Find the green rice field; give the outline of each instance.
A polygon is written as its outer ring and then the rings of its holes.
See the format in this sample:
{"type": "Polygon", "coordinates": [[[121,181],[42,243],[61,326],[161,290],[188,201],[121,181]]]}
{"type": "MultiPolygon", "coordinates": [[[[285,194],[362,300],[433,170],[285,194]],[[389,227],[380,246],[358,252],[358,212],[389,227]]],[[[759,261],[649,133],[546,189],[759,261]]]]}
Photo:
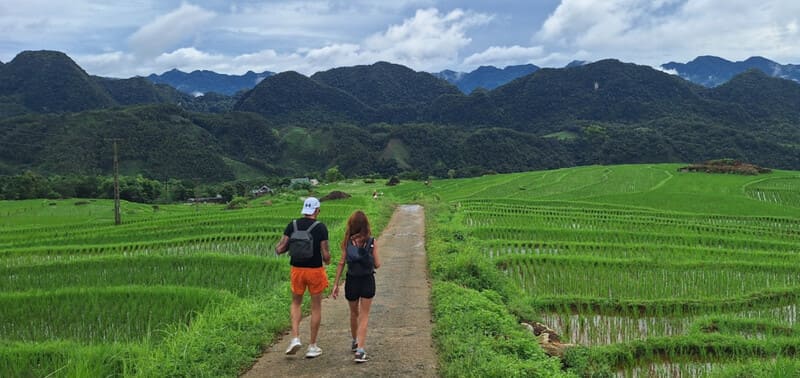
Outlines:
{"type": "MultiPolygon", "coordinates": [[[[113,202],[105,200],[37,200],[0,202],[0,335],[0,376],[58,377],[115,376],[236,376],[275,335],[288,328],[288,259],[274,256],[274,248],[289,220],[298,217],[302,197],[287,193],[279,198],[254,200],[247,209],[225,210],[223,205],[149,205],[122,203],[122,225],[114,226],[113,202]]],[[[344,219],[355,209],[373,205],[363,197],[324,204],[324,218],[333,239],[342,237],[344,219]]]]}
{"type": "MultiPolygon", "coordinates": [[[[558,332],[566,342],[577,344],[594,360],[606,363],[610,371],[573,370],[580,375],[657,376],[707,376],[781,358],[794,358],[800,344],[798,309],[800,280],[800,173],[780,171],[758,176],[746,176],[677,172],[678,165],[634,165],[630,166],[586,167],[435,182],[432,189],[416,187],[445,202],[447,223],[435,226],[444,250],[467,251],[495,267],[512,286],[507,302],[520,319],[540,321],[558,332]]],[[[796,376],[795,370],[780,376],[796,376]]]]}
{"type": "MultiPolygon", "coordinates": [[[[458,322],[459,317],[504,317],[547,324],[574,348],[562,357],[561,373],[568,376],[744,376],[755,370],[787,376],[800,373],[795,357],[800,345],[798,302],[800,295],[800,172],[780,171],[754,176],[678,172],[679,164],[593,166],[462,179],[434,179],[428,184],[407,180],[392,188],[379,183],[343,182],[317,189],[319,197],[337,189],[353,195],[351,199],[323,202],[322,216],[337,244],[347,216],[355,209],[366,209],[378,231],[385,225],[395,203],[421,203],[426,207],[429,266],[434,289],[435,336],[443,376],[460,376],[478,373],[525,376],[533,370],[527,345],[536,345],[534,336],[458,322]],[[453,314],[449,309],[464,303],[485,312],[453,314]],[[474,345],[473,336],[487,343],[478,351],[460,344],[474,345]],[[464,288],[458,296],[446,297],[453,287],[464,288]],[[374,189],[382,193],[378,201],[370,197],[374,189]],[[489,357],[496,346],[498,358],[489,357]]],[[[287,222],[298,215],[301,193],[285,193],[270,200],[256,199],[246,209],[226,210],[220,205],[148,205],[123,203],[123,225],[113,226],[112,202],[101,200],[35,200],[0,203],[0,376],[235,376],[276,335],[288,328],[288,261],[272,252],[287,222]]]]}

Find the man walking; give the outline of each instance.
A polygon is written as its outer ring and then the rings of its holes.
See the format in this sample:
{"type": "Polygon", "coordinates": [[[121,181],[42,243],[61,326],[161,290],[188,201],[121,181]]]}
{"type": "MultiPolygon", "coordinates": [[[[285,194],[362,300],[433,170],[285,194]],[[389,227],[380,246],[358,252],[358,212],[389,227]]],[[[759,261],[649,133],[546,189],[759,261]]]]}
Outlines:
{"type": "Polygon", "coordinates": [[[275,251],[277,255],[289,251],[291,268],[291,284],[292,296],[291,311],[292,339],[286,351],[286,355],[294,355],[302,346],[299,335],[299,326],[301,319],[301,306],[305,291],[308,290],[311,298],[310,342],[305,355],[308,359],[321,355],[322,351],[316,344],[321,318],[321,308],[322,294],[329,284],[326,271],[322,264],[329,265],[331,258],[328,239],[328,231],[325,225],[317,220],[320,209],[320,201],[313,197],[308,197],[304,202],[301,212],[302,217],[293,221],[288,224],[280,241],[276,247],[275,251]]]}

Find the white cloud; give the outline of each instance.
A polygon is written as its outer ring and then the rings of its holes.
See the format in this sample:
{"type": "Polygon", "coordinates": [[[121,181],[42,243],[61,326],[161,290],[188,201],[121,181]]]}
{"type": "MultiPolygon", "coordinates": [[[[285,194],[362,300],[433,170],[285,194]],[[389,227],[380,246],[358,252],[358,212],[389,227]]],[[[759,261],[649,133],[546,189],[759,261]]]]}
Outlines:
{"type": "Polygon", "coordinates": [[[537,58],[541,57],[544,51],[542,46],[524,47],[515,45],[513,46],[504,47],[493,46],[481,52],[473,54],[464,59],[463,66],[468,67],[473,67],[483,65],[493,65],[501,68],[505,66],[519,64],[532,63],[537,58]]]}
{"type": "Polygon", "coordinates": [[[784,63],[800,63],[800,0],[577,0],[513,2],[507,1],[492,2],[439,0],[308,0],[232,1],[206,0],[110,2],[94,0],[54,1],[50,0],[0,1],[0,60],[7,62],[22,50],[52,49],[65,52],[92,74],[120,77],[164,71],[175,67],[185,70],[206,68],[239,75],[248,69],[277,71],[294,70],[307,74],[337,66],[373,63],[382,60],[403,64],[417,70],[436,71],[446,68],[464,70],[482,64],[503,65],[531,62],[540,66],[562,66],[573,59],[593,61],[609,57],[656,66],[671,61],[688,61],[699,55],[717,55],[730,60],[741,60],[756,54],[784,63]],[[539,12],[551,12],[545,22],[540,24],[539,12]],[[474,12],[477,8],[493,14],[474,12]],[[464,8],[453,10],[452,3],[464,8]]]}
{"type": "Polygon", "coordinates": [[[242,74],[249,70],[260,72],[265,70],[265,66],[277,61],[288,59],[292,59],[290,54],[283,57],[273,50],[266,50],[254,53],[235,56],[229,56],[222,54],[218,54],[208,53],[191,47],[178,49],[172,52],[162,54],[153,60],[155,68],[149,68],[155,72],[161,72],[173,68],[177,68],[188,73],[195,70],[211,70],[219,73],[242,74]]]}
{"type": "Polygon", "coordinates": [[[663,67],[659,66],[655,66],[654,68],[665,73],[676,76],[680,76],[679,72],[677,70],[673,69],[667,69],[663,67]]]}
{"type": "Polygon", "coordinates": [[[130,54],[126,54],[120,51],[114,51],[100,54],[90,55],[81,55],[75,56],[76,62],[83,67],[84,66],[96,66],[111,65],[122,64],[128,61],[132,61],[135,59],[130,54]]]}
{"type": "MultiPolygon", "coordinates": [[[[471,42],[466,33],[467,29],[490,22],[492,16],[459,10],[443,13],[435,9],[417,10],[414,16],[366,38],[360,43],[330,43],[317,48],[298,48],[293,51],[283,52],[273,49],[264,49],[256,52],[234,55],[207,52],[195,47],[181,47],[171,51],[158,53],[151,59],[139,59],[141,50],[135,50],[133,55],[117,52],[80,57],[79,61],[90,72],[96,72],[101,75],[120,70],[120,65],[125,65],[129,74],[147,75],[154,72],[158,73],[174,68],[186,71],[205,69],[222,73],[241,74],[246,70],[279,72],[293,70],[309,75],[315,72],[335,67],[368,64],[383,60],[406,65],[417,70],[438,70],[459,65],[459,51],[471,42]]],[[[138,41],[146,34],[151,34],[166,27],[177,14],[199,14],[199,17],[186,16],[193,19],[208,17],[202,10],[183,11],[179,9],[140,29],[136,34],[138,41]]],[[[171,45],[191,30],[185,27],[181,31],[170,34],[171,45]]],[[[150,55],[156,53],[158,49],[147,43],[150,55]]]]}
{"type": "Polygon", "coordinates": [[[235,44],[240,44],[243,37],[255,42],[260,47],[274,48],[274,46],[266,46],[260,43],[277,42],[294,50],[297,46],[316,47],[330,44],[351,43],[361,40],[365,36],[385,29],[387,25],[397,22],[410,7],[432,3],[433,0],[388,1],[352,0],[308,0],[296,1],[275,0],[277,1],[247,3],[229,7],[227,14],[219,15],[217,25],[218,30],[228,33],[228,40],[235,44]]]}
{"type": "Polygon", "coordinates": [[[158,17],[150,23],[139,28],[129,39],[129,43],[132,50],[136,55],[145,58],[152,57],[164,52],[189,38],[204,27],[206,23],[215,17],[215,13],[184,2],[180,7],[173,11],[158,17]]]}
{"type": "Polygon", "coordinates": [[[89,74],[98,76],[122,78],[138,75],[146,76],[153,72],[138,71],[133,67],[139,67],[143,68],[140,63],[137,63],[137,58],[131,54],[120,51],[113,51],[97,54],[75,54],[71,56],[75,62],[89,74]],[[124,71],[124,74],[120,75],[120,71],[124,71]]]}
{"type": "Polygon", "coordinates": [[[744,59],[753,55],[763,55],[773,59],[796,58],[800,45],[800,35],[797,29],[797,22],[800,11],[800,2],[793,1],[767,0],[757,2],[746,0],[608,0],[604,1],[580,0],[563,0],[534,36],[534,40],[566,55],[573,51],[582,50],[591,52],[592,60],[610,57],[656,66],[671,60],[689,60],[699,55],[716,55],[729,59],[744,59]]]}
{"type": "Polygon", "coordinates": [[[428,70],[442,68],[446,65],[456,64],[459,56],[459,51],[470,43],[471,39],[466,34],[466,29],[487,23],[493,18],[485,14],[467,12],[457,9],[445,14],[441,13],[436,9],[417,10],[413,18],[407,19],[400,25],[392,25],[385,32],[373,35],[364,42],[364,49],[371,55],[376,55],[382,59],[410,66],[422,70],[428,70]]]}

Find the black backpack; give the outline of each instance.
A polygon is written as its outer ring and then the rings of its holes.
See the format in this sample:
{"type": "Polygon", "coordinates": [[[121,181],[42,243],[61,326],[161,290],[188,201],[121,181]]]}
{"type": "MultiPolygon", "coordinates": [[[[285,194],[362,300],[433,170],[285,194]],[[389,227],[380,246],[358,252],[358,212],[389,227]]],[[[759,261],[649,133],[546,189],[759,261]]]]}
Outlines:
{"type": "Polygon", "coordinates": [[[363,276],[371,274],[374,272],[374,258],[372,254],[374,238],[369,237],[364,247],[360,247],[353,244],[352,240],[348,241],[346,248],[346,261],[348,265],[347,275],[356,276],[363,276]]]}
{"type": "Polygon", "coordinates": [[[297,224],[297,220],[293,220],[293,231],[289,237],[288,245],[289,253],[293,260],[300,262],[309,260],[313,256],[314,248],[314,244],[313,237],[311,233],[312,229],[321,222],[316,221],[306,230],[298,230],[297,224]]]}

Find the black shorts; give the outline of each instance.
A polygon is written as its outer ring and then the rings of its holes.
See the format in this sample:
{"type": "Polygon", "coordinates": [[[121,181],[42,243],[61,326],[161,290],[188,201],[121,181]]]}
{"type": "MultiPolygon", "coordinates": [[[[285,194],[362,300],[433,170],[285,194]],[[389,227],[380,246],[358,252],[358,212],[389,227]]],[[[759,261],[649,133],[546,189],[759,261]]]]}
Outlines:
{"type": "Polygon", "coordinates": [[[349,301],[355,301],[361,298],[374,298],[376,289],[374,274],[369,274],[364,276],[355,276],[347,275],[345,285],[345,298],[349,301]]]}

